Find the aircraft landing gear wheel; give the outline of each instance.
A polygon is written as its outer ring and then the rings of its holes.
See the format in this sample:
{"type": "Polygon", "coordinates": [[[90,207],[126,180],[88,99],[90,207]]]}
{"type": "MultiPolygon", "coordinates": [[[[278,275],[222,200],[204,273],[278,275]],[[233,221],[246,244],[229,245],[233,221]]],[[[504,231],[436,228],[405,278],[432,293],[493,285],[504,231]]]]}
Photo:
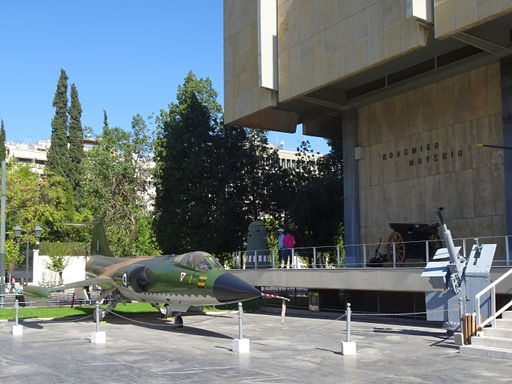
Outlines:
{"type": "Polygon", "coordinates": [[[174,317],[173,326],[176,328],[183,328],[183,320],[181,315],[180,314],[176,314],[174,317]]]}
{"type": "Polygon", "coordinates": [[[163,308],[163,310],[161,314],[162,319],[166,319],[170,317],[171,317],[172,314],[171,314],[169,305],[167,304],[165,304],[163,308]]]}

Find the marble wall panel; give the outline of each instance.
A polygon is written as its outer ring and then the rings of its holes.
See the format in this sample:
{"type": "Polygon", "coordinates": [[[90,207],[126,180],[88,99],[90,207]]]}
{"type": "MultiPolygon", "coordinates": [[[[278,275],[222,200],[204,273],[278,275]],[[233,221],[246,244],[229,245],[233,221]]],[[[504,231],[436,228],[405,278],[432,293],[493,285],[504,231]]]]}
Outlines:
{"type": "MultiPolygon", "coordinates": [[[[360,137],[359,144],[370,149],[371,156],[360,161],[359,169],[370,168],[371,193],[363,195],[371,200],[360,203],[372,206],[372,211],[384,211],[387,221],[418,221],[430,223],[437,222],[435,208],[445,206],[448,225],[455,224],[454,235],[459,237],[475,235],[477,218],[489,223],[489,217],[504,215],[505,209],[504,195],[503,150],[477,147],[477,143],[481,142],[500,145],[503,139],[501,110],[497,112],[490,102],[499,94],[499,62],[486,66],[364,107],[359,110],[360,137]],[[383,196],[379,197],[379,182],[383,187],[383,196]],[[483,91],[481,95],[469,95],[479,89],[483,91]]],[[[374,236],[380,227],[382,237],[387,236],[386,224],[373,220],[370,226],[361,226],[363,235],[368,229],[374,236]]],[[[493,231],[504,233],[505,227],[501,220],[496,220],[501,224],[491,225],[493,231]]]]}
{"type": "Polygon", "coordinates": [[[489,108],[488,101],[489,99],[487,83],[487,67],[482,67],[482,68],[469,72],[469,88],[468,92],[469,102],[469,118],[473,120],[485,116],[489,115],[489,108]]]}
{"type": "Polygon", "coordinates": [[[437,92],[437,88],[436,84],[432,84],[422,88],[418,93],[422,99],[419,102],[422,108],[417,112],[420,113],[423,128],[425,130],[430,130],[434,129],[438,127],[438,113],[437,92]]]}
{"type": "Polygon", "coordinates": [[[501,84],[500,80],[501,78],[499,61],[486,67],[487,69],[488,102],[489,110],[489,114],[499,114],[501,117],[501,84]]]}
{"type": "Polygon", "coordinates": [[[408,220],[414,222],[425,222],[426,220],[425,214],[427,207],[426,203],[425,178],[410,180],[408,182],[410,193],[410,201],[408,205],[409,209],[408,216],[405,217],[404,221],[408,220]]]}
{"type": "Polygon", "coordinates": [[[384,184],[384,202],[383,209],[381,213],[385,218],[385,222],[393,222],[397,221],[398,215],[398,210],[403,209],[403,205],[397,198],[397,188],[395,183],[390,184],[384,184]]]}
{"type": "Polygon", "coordinates": [[[452,124],[455,122],[455,114],[454,95],[453,78],[449,78],[438,83],[436,88],[435,99],[437,102],[437,120],[438,126],[444,126],[452,124]]]}
{"type": "Polygon", "coordinates": [[[440,175],[426,176],[424,180],[425,200],[425,210],[424,214],[426,222],[430,223],[438,220],[437,215],[436,217],[435,209],[442,206],[441,201],[441,192],[440,175]]]}
{"type": "Polygon", "coordinates": [[[493,215],[506,215],[505,193],[505,189],[503,187],[505,182],[504,179],[504,168],[503,164],[491,164],[490,168],[491,176],[490,192],[494,205],[493,215]]]}

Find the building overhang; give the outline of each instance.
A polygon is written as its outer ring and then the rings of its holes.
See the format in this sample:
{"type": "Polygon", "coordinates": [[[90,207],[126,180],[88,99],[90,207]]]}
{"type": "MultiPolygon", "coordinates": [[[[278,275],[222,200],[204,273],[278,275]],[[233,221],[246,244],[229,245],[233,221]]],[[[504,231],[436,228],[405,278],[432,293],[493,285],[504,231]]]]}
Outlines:
{"type": "Polygon", "coordinates": [[[443,39],[435,39],[433,27],[425,47],[408,52],[398,57],[350,75],[318,88],[285,100],[278,100],[275,106],[261,110],[239,119],[235,123],[249,127],[286,132],[295,132],[297,124],[303,124],[303,134],[328,138],[341,138],[342,118],[345,111],[363,106],[465,72],[496,61],[512,54],[511,39],[512,14],[507,14],[498,18],[464,31],[459,31],[443,39]]]}

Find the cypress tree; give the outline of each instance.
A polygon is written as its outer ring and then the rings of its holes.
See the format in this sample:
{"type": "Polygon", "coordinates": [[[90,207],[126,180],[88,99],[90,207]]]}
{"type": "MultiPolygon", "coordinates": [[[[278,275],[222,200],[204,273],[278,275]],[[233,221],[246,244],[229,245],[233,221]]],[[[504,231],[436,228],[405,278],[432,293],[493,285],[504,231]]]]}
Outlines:
{"type": "Polygon", "coordinates": [[[51,124],[52,128],[51,143],[47,156],[47,160],[46,169],[48,173],[53,173],[66,178],[68,177],[70,162],[68,151],[68,136],[67,138],[68,122],[67,105],[68,101],[67,92],[67,82],[68,78],[65,71],[62,68],[52,105],[55,107],[55,114],[51,124]]]}
{"type": "Polygon", "coordinates": [[[80,164],[84,156],[83,147],[83,131],[81,121],[81,115],[82,111],[77,90],[73,83],[71,86],[71,102],[69,110],[69,115],[70,119],[69,124],[69,152],[70,164],[68,176],[69,181],[74,192],[76,193],[79,188],[81,179],[80,164]]]}
{"type": "Polygon", "coordinates": [[[104,128],[109,128],[108,122],[107,113],[105,109],[103,109],[104,117],[104,128]]]}
{"type": "Polygon", "coordinates": [[[5,143],[6,137],[3,118],[1,121],[0,138],[0,162],[4,160],[6,160],[6,147],[5,143]]]}

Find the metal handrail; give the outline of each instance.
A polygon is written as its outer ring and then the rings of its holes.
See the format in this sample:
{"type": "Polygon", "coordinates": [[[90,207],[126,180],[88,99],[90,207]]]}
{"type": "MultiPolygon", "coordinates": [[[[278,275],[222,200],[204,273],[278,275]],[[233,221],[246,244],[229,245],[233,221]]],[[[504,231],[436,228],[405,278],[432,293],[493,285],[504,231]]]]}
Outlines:
{"type": "Polygon", "coordinates": [[[475,297],[477,304],[476,308],[477,312],[476,317],[477,325],[477,329],[483,327],[488,324],[492,322],[492,327],[496,327],[496,318],[512,306],[512,300],[497,312],[496,311],[496,285],[507,278],[508,276],[512,275],[512,268],[508,271],[499,278],[482,290],[475,295],[475,297]],[[492,314],[491,316],[482,322],[480,318],[480,300],[481,296],[490,290],[492,290],[491,294],[492,314]]]}
{"type": "MultiPolygon", "coordinates": [[[[327,249],[332,250],[335,255],[335,268],[341,268],[350,266],[366,268],[370,266],[366,265],[370,257],[369,247],[376,246],[381,244],[386,247],[390,246],[391,250],[390,257],[390,261],[385,261],[386,265],[392,266],[394,268],[398,268],[398,253],[397,242],[383,242],[378,243],[345,244],[341,245],[323,246],[296,247],[292,249],[292,257],[294,268],[298,268],[296,257],[297,254],[301,254],[305,251],[311,251],[313,264],[313,268],[316,268],[316,260],[319,253],[327,249]],[[363,263],[358,262],[352,265],[341,263],[340,257],[340,253],[354,249],[358,249],[363,260],[363,263]]],[[[510,253],[509,245],[512,239],[512,235],[504,236],[479,236],[479,240],[487,241],[495,239],[500,239],[504,242],[505,260],[494,261],[493,266],[499,265],[512,266],[512,259],[510,253]]],[[[242,268],[240,262],[244,254],[272,253],[272,260],[270,263],[275,269],[275,256],[274,249],[246,250],[232,251],[233,265],[242,268]]],[[[443,240],[438,239],[434,240],[423,240],[405,241],[400,243],[405,245],[423,243],[425,248],[425,253],[424,258],[412,263],[406,261],[405,264],[412,265],[423,266],[428,263],[431,258],[429,246],[433,242],[438,242],[443,240]]],[[[470,239],[471,243],[475,238],[467,238],[457,238],[453,239],[461,248],[462,256],[467,257],[467,252],[472,248],[466,244],[470,239]]]]}

